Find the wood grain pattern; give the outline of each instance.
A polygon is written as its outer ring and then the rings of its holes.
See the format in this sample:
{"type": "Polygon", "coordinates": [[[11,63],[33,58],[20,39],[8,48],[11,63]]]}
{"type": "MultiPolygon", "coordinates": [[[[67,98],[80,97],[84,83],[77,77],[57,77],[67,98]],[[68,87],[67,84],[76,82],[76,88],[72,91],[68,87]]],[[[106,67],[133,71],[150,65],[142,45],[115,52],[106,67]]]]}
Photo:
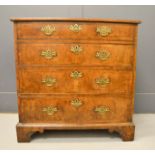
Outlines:
{"type": "Polygon", "coordinates": [[[21,69],[19,72],[20,79],[19,82],[19,92],[22,93],[64,93],[62,92],[71,93],[94,93],[119,94],[123,93],[124,94],[131,94],[132,78],[132,72],[128,71],[112,71],[100,69],[96,68],[96,69],[87,68],[83,69],[79,69],[78,67],[74,67],[70,69],[67,68],[65,69],[58,68],[60,69],[42,68],[43,69],[29,68],[21,69]],[[42,83],[42,79],[44,79],[47,77],[51,77],[56,79],[56,83],[52,86],[49,87],[42,83]],[[101,78],[101,77],[110,79],[110,83],[104,86],[99,86],[101,85],[96,84],[96,79],[101,78]],[[73,71],[78,71],[82,73],[82,77],[77,79],[74,79],[70,76],[73,71]]]}
{"type": "Polygon", "coordinates": [[[119,133],[123,141],[130,141],[134,140],[134,136],[135,128],[134,124],[130,122],[126,123],[90,123],[80,124],[80,125],[75,123],[73,124],[62,123],[58,124],[50,123],[18,123],[16,127],[17,129],[17,138],[18,142],[30,142],[31,138],[32,135],[37,132],[38,133],[42,133],[46,130],[97,130],[95,129],[101,130],[105,129],[109,131],[109,133],[111,133],[115,132],[119,133]]]}
{"type": "Polygon", "coordinates": [[[18,102],[19,122],[17,125],[17,138],[18,142],[29,142],[32,134],[36,132],[42,133],[46,130],[65,130],[107,129],[110,132],[118,132],[124,141],[130,141],[134,139],[134,133],[135,127],[132,121],[132,116],[134,109],[134,93],[136,70],[135,72],[136,64],[137,27],[137,25],[141,21],[135,20],[122,20],[100,19],[77,19],[39,18],[19,18],[11,20],[14,21],[14,36],[16,65],[18,102]],[[111,28],[111,33],[104,37],[95,32],[98,26],[106,26],[111,28]],[[103,50],[110,52],[110,57],[106,60],[102,61],[96,58],[96,51],[103,50]],[[52,35],[48,36],[43,33],[40,28],[45,25],[50,25],[56,28],[52,35]],[[56,51],[57,53],[53,59],[48,59],[41,55],[42,50],[47,50],[47,49],[56,51]],[[96,83],[96,79],[101,77],[108,78],[110,82],[106,86],[101,86],[96,83]],[[46,77],[52,77],[56,79],[56,83],[52,86],[47,86],[42,80],[46,77]],[[78,55],[70,51],[71,47],[76,45],[78,45],[83,49],[78,55]],[[78,32],[74,32],[69,29],[69,25],[77,24],[81,26],[81,30],[78,32]],[[73,71],[78,71],[82,73],[82,78],[74,79],[70,76],[73,71]],[[70,102],[74,99],[79,99],[82,103],[78,108],[70,102]],[[103,110],[107,109],[102,114],[95,110],[98,107],[103,110]],[[51,110],[56,107],[51,115],[51,110]],[[53,108],[46,109],[51,106],[53,108]]]}
{"type": "Polygon", "coordinates": [[[58,65],[67,66],[71,65],[86,66],[106,66],[115,67],[128,68],[132,69],[133,63],[132,59],[134,46],[130,45],[125,45],[105,44],[85,44],[77,42],[77,43],[72,44],[52,43],[48,43],[40,44],[42,43],[36,44],[30,44],[20,43],[18,46],[18,50],[19,64],[22,65],[28,65],[26,66],[35,65],[44,65],[49,66],[58,65]],[[56,52],[57,54],[56,56],[50,59],[48,59],[45,57],[41,56],[41,52],[44,50],[52,50],[56,52]],[[106,51],[110,53],[110,57],[106,60],[101,60],[95,56],[98,51],[106,51]],[[81,47],[82,51],[78,54],[74,54],[71,50],[71,48],[75,46],[78,45],[81,47]]]}
{"type": "Polygon", "coordinates": [[[115,97],[100,96],[89,96],[71,95],[69,96],[57,96],[49,97],[35,98],[37,97],[29,98],[20,98],[20,104],[19,108],[20,110],[19,114],[21,122],[26,123],[73,123],[75,122],[80,125],[80,124],[85,123],[108,123],[125,122],[129,121],[132,117],[128,115],[129,111],[128,107],[130,107],[131,103],[130,99],[128,98],[119,97],[118,96],[117,101],[115,97]],[[58,111],[53,113],[52,115],[48,115],[48,113],[44,111],[43,110],[43,109],[48,107],[57,107],[58,111]],[[110,111],[103,113],[94,112],[96,107],[103,107],[111,109],[110,110],[110,111]],[[82,106],[76,107],[70,103],[74,99],[78,99],[82,102],[82,106]]]}
{"type": "Polygon", "coordinates": [[[20,39],[58,39],[56,40],[65,39],[84,40],[119,40],[134,41],[134,33],[133,33],[136,27],[132,24],[116,24],[110,23],[112,24],[106,23],[88,23],[90,24],[79,22],[78,25],[82,26],[81,27],[81,30],[78,32],[74,32],[69,29],[70,25],[73,25],[78,23],[74,22],[66,22],[62,23],[56,22],[42,22],[37,23],[33,22],[34,23],[29,22],[31,23],[22,23],[18,24],[17,22],[17,38],[20,39]],[[112,31],[108,36],[104,37],[103,37],[97,33],[96,32],[97,27],[101,27],[99,26],[104,26],[109,27],[113,30],[112,31]],[[41,30],[42,27],[47,25],[50,25],[55,27],[56,30],[55,31],[52,35],[48,36],[44,34],[41,30]]]}

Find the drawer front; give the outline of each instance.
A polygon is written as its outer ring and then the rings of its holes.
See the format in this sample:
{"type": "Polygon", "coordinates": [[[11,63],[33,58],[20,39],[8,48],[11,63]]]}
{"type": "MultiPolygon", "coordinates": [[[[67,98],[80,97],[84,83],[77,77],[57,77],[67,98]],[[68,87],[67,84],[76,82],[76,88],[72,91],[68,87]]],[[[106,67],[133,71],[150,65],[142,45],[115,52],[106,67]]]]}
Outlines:
{"type": "Polygon", "coordinates": [[[129,45],[123,45],[101,44],[83,44],[79,43],[71,44],[22,44],[22,43],[18,45],[18,50],[19,64],[28,65],[74,65],[89,66],[93,65],[98,66],[123,67],[121,68],[125,67],[132,68],[133,46],[129,45]]]}
{"type": "Polygon", "coordinates": [[[17,35],[18,39],[68,39],[74,39],[79,40],[77,39],[102,40],[114,40],[133,41],[134,39],[134,34],[136,26],[132,24],[126,24],[106,23],[87,23],[77,22],[79,23],[71,22],[31,22],[27,23],[23,22],[17,24],[17,35]]]}
{"type": "Polygon", "coordinates": [[[29,68],[21,69],[19,72],[19,92],[22,93],[104,93],[108,94],[115,93],[123,93],[130,94],[132,85],[132,72],[130,71],[110,71],[97,68],[95,68],[87,69],[74,67],[69,69],[63,68],[54,69],[50,68],[43,68],[39,69],[33,68],[29,68]]]}
{"type": "Polygon", "coordinates": [[[72,123],[76,124],[81,123],[100,123],[105,122],[103,123],[108,123],[113,122],[111,123],[120,122],[126,122],[131,117],[129,108],[130,110],[131,103],[129,99],[127,98],[99,96],[73,96],[69,95],[71,96],[57,96],[33,98],[20,98],[19,101],[19,108],[20,122],[25,123],[61,123],[66,122],[67,124],[72,123]],[[78,117],[81,116],[83,117],[78,117]]]}

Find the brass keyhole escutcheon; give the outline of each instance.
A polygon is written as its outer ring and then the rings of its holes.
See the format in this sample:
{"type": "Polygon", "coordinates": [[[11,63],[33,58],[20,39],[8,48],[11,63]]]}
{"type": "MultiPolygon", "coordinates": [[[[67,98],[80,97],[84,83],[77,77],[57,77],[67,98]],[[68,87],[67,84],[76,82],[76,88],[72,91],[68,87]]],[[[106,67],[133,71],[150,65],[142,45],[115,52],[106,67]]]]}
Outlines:
{"type": "Polygon", "coordinates": [[[77,98],[76,98],[72,100],[71,101],[71,105],[75,107],[80,107],[82,105],[82,101],[77,98]]]}
{"type": "Polygon", "coordinates": [[[83,50],[81,46],[79,45],[75,45],[71,46],[71,49],[70,49],[72,53],[76,54],[80,54],[82,51],[83,50]]]}
{"type": "Polygon", "coordinates": [[[74,79],[77,79],[83,77],[83,73],[78,71],[73,71],[72,73],[71,71],[70,77],[74,79]]]}

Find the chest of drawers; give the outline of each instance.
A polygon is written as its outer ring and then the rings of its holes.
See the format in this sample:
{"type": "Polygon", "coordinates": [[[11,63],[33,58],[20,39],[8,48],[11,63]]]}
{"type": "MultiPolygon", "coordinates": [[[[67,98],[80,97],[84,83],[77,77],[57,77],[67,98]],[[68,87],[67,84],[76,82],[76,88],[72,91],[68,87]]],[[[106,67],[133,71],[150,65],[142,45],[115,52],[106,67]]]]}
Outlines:
{"type": "Polygon", "coordinates": [[[132,122],[132,118],[134,103],[135,69],[137,34],[137,26],[141,21],[127,20],[90,19],[63,19],[41,18],[30,19],[30,18],[17,18],[13,19],[14,25],[15,54],[16,62],[17,85],[18,103],[19,122],[16,127],[17,129],[17,138],[19,142],[26,142],[30,141],[31,135],[36,132],[42,132],[45,130],[73,130],[106,129],[110,132],[118,132],[124,141],[134,140],[134,130],[135,126],[132,122]]]}

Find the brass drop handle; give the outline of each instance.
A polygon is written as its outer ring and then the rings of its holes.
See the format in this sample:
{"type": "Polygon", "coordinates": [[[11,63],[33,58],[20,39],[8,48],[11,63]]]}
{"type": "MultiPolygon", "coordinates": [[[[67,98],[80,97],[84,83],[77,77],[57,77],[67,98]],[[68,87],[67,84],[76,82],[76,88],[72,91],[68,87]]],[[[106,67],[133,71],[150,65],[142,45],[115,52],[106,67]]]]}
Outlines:
{"type": "Polygon", "coordinates": [[[58,109],[57,107],[49,106],[42,109],[42,111],[46,113],[48,114],[46,115],[52,115],[59,110],[58,109]]]}
{"type": "Polygon", "coordinates": [[[102,77],[98,78],[94,81],[96,81],[96,85],[97,84],[100,86],[105,86],[109,84],[111,83],[109,82],[111,82],[109,78],[105,77],[102,77]]]}
{"type": "Polygon", "coordinates": [[[42,50],[41,52],[41,56],[47,59],[52,59],[57,56],[57,52],[53,50],[48,49],[46,50],[42,50]]]}
{"type": "Polygon", "coordinates": [[[70,49],[72,53],[77,54],[81,53],[83,49],[82,48],[80,45],[75,45],[71,46],[71,49],[70,49]]]}
{"type": "Polygon", "coordinates": [[[69,27],[69,31],[70,30],[74,32],[78,32],[82,29],[80,25],[76,24],[72,25],[70,25],[69,27]]]}
{"type": "Polygon", "coordinates": [[[102,51],[97,51],[96,54],[96,58],[100,60],[104,61],[110,58],[110,54],[111,56],[110,52],[109,52],[105,50],[100,50],[102,51]]]}
{"type": "Polygon", "coordinates": [[[95,112],[100,114],[104,114],[108,112],[110,112],[110,108],[109,107],[105,107],[101,106],[102,107],[96,107],[94,110],[95,112]]]}
{"type": "Polygon", "coordinates": [[[78,71],[72,71],[70,75],[71,78],[76,79],[81,78],[83,75],[83,73],[78,71]]]}
{"type": "Polygon", "coordinates": [[[41,33],[42,31],[45,35],[49,36],[53,34],[56,30],[56,28],[54,26],[50,25],[46,25],[42,27],[41,28],[41,33]]]}
{"type": "Polygon", "coordinates": [[[42,83],[49,87],[54,86],[55,82],[56,84],[56,79],[52,77],[46,76],[46,77],[42,79],[42,83]]]}
{"type": "Polygon", "coordinates": [[[77,108],[78,107],[79,107],[83,104],[82,101],[77,98],[71,100],[71,105],[77,108]]]}
{"type": "Polygon", "coordinates": [[[109,35],[111,32],[112,34],[112,29],[110,27],[106,26],[98,26],[96,29],[96,31],[100,36],[105,37],[109,35]]]}

